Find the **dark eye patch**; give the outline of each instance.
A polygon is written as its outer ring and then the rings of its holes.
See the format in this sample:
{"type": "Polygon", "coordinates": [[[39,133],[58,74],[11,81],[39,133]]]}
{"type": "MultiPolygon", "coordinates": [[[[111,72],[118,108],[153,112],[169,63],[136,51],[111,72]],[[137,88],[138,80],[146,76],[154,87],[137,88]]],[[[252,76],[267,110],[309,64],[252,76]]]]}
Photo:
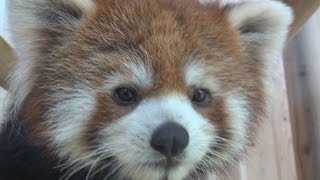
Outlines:
{"type": "Polygon", "coordinates": [[[114,93],[114,97],[117,103],[120,105],[124,106],[134,104],[137,102],[137,94],[135,90],[131,88],[124,87],[120,87],[116,89],[115,89],[114,93]]]}
{"type": "Polygon", "coordinates": [[[211,96],[208,90],[204,89],[194,89],[193,91],[192,98],[192,102],[200,106],[205,106],[209,105],[209,104],[211,101],[211,96]]]}

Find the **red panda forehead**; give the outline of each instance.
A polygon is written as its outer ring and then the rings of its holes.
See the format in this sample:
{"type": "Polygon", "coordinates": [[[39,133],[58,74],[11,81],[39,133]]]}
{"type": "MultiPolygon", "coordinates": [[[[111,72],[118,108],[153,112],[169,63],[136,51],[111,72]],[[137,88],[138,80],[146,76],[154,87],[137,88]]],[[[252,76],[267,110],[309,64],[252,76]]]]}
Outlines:
{"type": "Polygon", "coordinates": [[[80,34],[85,43],[93,46],[98,53],[105,54],[123,54],[129,52],[137,57],[144,65],[149,64],[153,72],[153,90],[174,89],[178,91],[186,91],[188,85],[185,82],[185,66],[192,64],[208,64],[214,66],[216,60],[222,57],[227,59],[231,56],[239,57],[240,50],[235,33],[228,22],[225,10],[221,9],[215,4],[203,6],[197,0],[179,1],[171,1],[167,0],[157,1],[142,1],[135,0],[131,1],[98,1],[95,12],[89,16],[85,26],[80,34]],[[209,61],[205,62],[190,63],[190,61],[209,61]]]}
{"type": "Polygon", "coordinates": [[[228,21],[227,10],[220,8],[217,4],[203,5],[196,0],[186,0],[176,1],[166,0],[154,1],[148,0],[144,1],[136,0],[130,1],[98,1],[96,8],[88,17],[86,28],[82,32],[84,38],[92,42],[93,40],[97,45],[102,46],[107,50],[124,49],[136,48],[143,44],[149,44],[146,42],[152,42],[149,46],[153,50],[152,54],[168,54],[171,50],[175,54],[185,54],[187,49],[189,51],[200,50],[211,50],[212,47],[208,48],[207,46],[231,46],[230,41],[234,40],[235,35],[228,21]]]}

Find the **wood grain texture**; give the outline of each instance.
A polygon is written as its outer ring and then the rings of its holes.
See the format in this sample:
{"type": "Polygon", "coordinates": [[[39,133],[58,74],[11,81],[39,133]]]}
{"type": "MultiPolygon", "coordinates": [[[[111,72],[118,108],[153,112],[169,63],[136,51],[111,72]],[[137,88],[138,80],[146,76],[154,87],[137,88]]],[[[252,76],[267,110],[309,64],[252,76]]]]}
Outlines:
{"type": "Polygon", "coordinates": [[[292,122],[295,142],[294,140],[299,180],[320,180],[320,130],[320,88],[319,84],[320,80],[320,54],[319,50],[320,44],[320,11],[318,11],[310,20],[302,30],[301,32],[291,44],[286,51],[285,62],[288,91],[290,110],[290,114],[292,122]]]}
{"type": "Polygon", "coordinates": [[[278,62],[277,76],[274,77],[273,82],[275,85],[272,109],[270,118],[272,126],[274,139],[275,149],[275,155],[276,163],[278,171],[278,179],[283,180],[297,180],[297,179],[294,149],[293,143],[292,128],[288,107],[287,90],[284,71],[283,60],[278,62]]]}
{"type": "Polygon", "coordinates": [[[277,69],[274,69],[275,75],[272,80],[272,96],[270,118],[265,120],[264,125],[254,152],[249,158],[246,169],[247,176],[247,180],[286,180],[297,180],[295,161],[292,140],[292,136],[291,125],[289,119],[288,105],[284,75],[284,71],[282,61],[277,61],[277,69]]]}

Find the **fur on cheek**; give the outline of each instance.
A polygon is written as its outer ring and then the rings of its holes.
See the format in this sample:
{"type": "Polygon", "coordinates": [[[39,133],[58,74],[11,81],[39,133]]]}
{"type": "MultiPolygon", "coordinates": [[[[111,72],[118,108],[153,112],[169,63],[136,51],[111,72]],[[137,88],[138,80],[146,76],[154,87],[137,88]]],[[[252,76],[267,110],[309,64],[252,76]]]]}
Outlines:
{"type": "Polygon", "coordinates": [[[48,124],[49,129],[46,135],[49,137],[49,141],[54,147],[58,147],[57,150],[60,157],[68,157],[71,159],[76,159],[82,156],[88,151],[88,144],[81,139],[84,135],[90,118],[95,106],[96,99],[95,94],[91,89],[87,88],[81,88],[77,89],[68,89],[60,90],[49,98],[53,98],[49,102],[55,105],[49,108],[45,115],[46,119],[46,124],[48,124]]]}

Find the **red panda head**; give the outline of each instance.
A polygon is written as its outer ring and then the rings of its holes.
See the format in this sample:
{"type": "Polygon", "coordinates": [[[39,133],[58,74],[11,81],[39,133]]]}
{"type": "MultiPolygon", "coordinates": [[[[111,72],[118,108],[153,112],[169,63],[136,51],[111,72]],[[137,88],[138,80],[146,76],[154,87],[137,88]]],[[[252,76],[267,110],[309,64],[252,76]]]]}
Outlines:
{"type": "Polygon", "coordinates": [[[251,2],[222,7],[214,3],[202,4],[195,0],[114,0],[14,0],[10,2],[11,14],[10,19],[17,55],[20,60],[11,82],[12,100],[16,111],[23,114],[23,125],[34,143],[47,149],[48,155],[66,159],[66,163],[72,170],[65,176],[70,178],[77,169],[86,168],[92,169],[90,176],[105,171],[105,178],[116,176],[120,179],[181,179],[206,174],[226,168],[228,164],[232,164],[240,158],[253,138],[257,126],[265,113],[267,95],[265,81],[274,61],[280,56],[291,19],[291,9],[279,2],[251,2]]]}

